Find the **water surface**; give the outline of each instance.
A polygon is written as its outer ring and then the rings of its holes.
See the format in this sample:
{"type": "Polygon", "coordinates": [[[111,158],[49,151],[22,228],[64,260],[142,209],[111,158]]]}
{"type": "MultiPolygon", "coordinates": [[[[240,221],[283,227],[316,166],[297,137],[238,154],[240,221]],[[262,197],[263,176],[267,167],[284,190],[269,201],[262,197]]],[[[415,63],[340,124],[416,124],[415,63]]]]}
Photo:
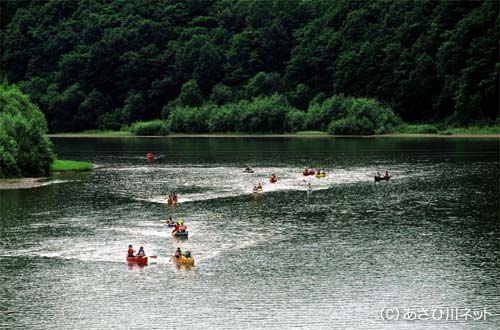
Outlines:
{"type": "Polygon", "coordinates": [[[500,325],[497,315],[481,321],[381,320],[381,309],[388,307],[455,308],[486,309],[492,313],[499,313],[499,139],[421,138],[317,138],[53,138],[58,158],[91,161],[98,167],[91,173],[66,174],[58,177],[63,183],[26,190],[0,191],[1,220],[0,235],[0,279],[2,283],[0,328],[13,329],[434,329],[494,329],[500,325]],[[128,245],[143,246],[148,254],[159,256],[157,263],[144,267],[127,265],[123,257],[128,245]],[[192,249],[197,263],[193,269],[174,267],[168,259],[177,245],[192,249]],[[169,215],[186,222],[191,235],[187,241],[177,241],[160,221],[169,215]],[[301,177],[303,166],[324,167],[330,175],[323,179],[301,177]],[[181,196],[177,208],[166,207],[164,196],[174,190],[181,196]],[[394,180],[373,184],[373,173],[388,169],[394,180]],[[264,194],[251,194],[252,184],[264,181],[264,194]],[[267,178],[273,171],[281,178],[277,184],[269,184],[267,178]],[[256,167],[253,175],[241,173],[247,164],[256,167]],[[146,162],[147,151],[157,156],[153,164],[146,162]],[[314,185],[312,195],[306,192],[307,181],[314,185]]]}

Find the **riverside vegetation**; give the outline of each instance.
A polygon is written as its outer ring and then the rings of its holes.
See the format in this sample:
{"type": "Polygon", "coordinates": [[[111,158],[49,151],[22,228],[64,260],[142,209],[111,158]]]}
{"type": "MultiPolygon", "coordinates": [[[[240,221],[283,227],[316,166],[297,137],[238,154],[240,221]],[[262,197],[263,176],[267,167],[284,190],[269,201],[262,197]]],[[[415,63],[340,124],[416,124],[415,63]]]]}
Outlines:
{"type": "Polygon", "coordinates": [[[499,1],[301,1],[297,0],[193,1],[158,0],[145,2],[125,1],[102,2],[94,1],[3,2],[1,26],[3,33],[1,75],[20,87],[46,115],[50,132],[80,132],[86,130],[129,130],[140,135],[162,135],[172,132],[204,133],[215,132],[275,133],[318,130],[336,134],[374,134],[403,131],[412,132],[455,132],[447,128],[484,124],[498,131],[498,75],[499,1]],[[436,130],[429,126],[411,126],[417,124],[435,125],[436,130]]]}
{"type": "Polygon", "coordinates": [[[0,86],[0,178],[9,178],[35,176],[48,176],[53,171],[70,171],[91,170],[92,163],[56,160],[52,149],[52,145],[46,134],[47,124],[43,113],[32,103],[27,95],[23,94],[17,86],[8,84],[4,82],[0,86]]]}

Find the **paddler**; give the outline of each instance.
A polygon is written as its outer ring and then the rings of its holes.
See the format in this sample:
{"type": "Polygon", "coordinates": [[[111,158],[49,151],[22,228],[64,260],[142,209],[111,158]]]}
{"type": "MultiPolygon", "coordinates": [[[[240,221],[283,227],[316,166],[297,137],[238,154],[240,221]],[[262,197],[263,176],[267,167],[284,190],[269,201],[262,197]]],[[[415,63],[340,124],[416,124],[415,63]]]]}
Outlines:
{"type": "Polygon", "coordinates": [[[181,258],[182,254],[181,248],[182,247],[178,246],[174,254],[174,257],[179,258],[181,258]]]}
{"type": "Polygon", "coordinates": [[[185,232],[187,228],[185,224],[184,225],[183,221],[179,221],[179,229],[178,227],[179,232],[185,232]]]}
{"type": "Polygon", "coordinates": [[[172,233],[179,231],[180,227],[180,221],[179,221],[175,223],[175,225],[174,229],[172,233]]]}
{"type": "Polygon", "coordinates": [[[134,257],[134,253],[135,251],[133,249],[132,245],[129,245],[128,248],[128,253],[127,251],[128,257],[134,257]]]}
{"type": "Polygon", "coordinates": [[[184,253],[184,257],[187,258],[191,258],[191,250],[189,249],[184,253]]]}
{"type": "Polygon", "coordinates": [[[137,257],[144,257],[146,256],[143,246],[141,246],[137,254],[137,257]]]}

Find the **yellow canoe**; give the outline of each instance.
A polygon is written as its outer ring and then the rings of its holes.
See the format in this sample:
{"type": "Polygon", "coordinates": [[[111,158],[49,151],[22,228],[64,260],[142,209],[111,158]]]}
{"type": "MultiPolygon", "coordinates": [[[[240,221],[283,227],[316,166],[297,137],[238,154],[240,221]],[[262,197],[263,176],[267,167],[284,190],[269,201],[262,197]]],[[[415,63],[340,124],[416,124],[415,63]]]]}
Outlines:
{"type": "Polygon", "coordinates": [[[326,177],[326,174],[318,174],[318,173],[314,176],[317,178],[321,178],[326,177]]]}
{"type": "Polygon", "coordinates": [[[171,259],[172,262],[177,264],[190,265],[194,265],[194,259],[193,257],[187,258],[183,256],[179,258],[177,258],[174,256],[172,256],[171,259]]]}

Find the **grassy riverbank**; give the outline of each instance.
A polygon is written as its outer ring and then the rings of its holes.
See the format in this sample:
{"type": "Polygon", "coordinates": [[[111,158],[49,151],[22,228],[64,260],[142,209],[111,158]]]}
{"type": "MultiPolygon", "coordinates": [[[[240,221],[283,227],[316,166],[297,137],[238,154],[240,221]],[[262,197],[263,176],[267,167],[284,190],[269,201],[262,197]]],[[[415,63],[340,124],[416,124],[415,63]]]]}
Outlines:
{"type": "Polygon", "coordinates": [[[92,163],[76,161],[66,160],[55,160],[51,168],[53,172],[65,172],[69,171],[71,172],[88,171],[92,170],[93,166],[93,164],[92,163]]]}
{"type": "MultiPolygon", "coordinates": [[[[473,126],[466,128],[448,128],[441,131],[432,125],[425,124],[423,125],[406,125],[399,127],[392,133],[388,134],[363,136],[367,137],[451,137],[500,137],[500,126],[473,126]]],[[[185,137],[360,137],[355,135],[346,136],[344,135],[331,135],[326,132],[320,131],[300,131],[295,133],[273,134],[258,133],[260,134],[237,133],[233,132],[229,133],[202,133],[186,134],[174,133],[167,136],[172,138],[185,137]]],[[[87,131],[76,133],[65,133],[49,134],[50,137],[74,137],[83,138],[108,137],[112,138],[133,137],[162,137],[160,136],[135,135],[130,132],[124,131],[87,131]]]]}

